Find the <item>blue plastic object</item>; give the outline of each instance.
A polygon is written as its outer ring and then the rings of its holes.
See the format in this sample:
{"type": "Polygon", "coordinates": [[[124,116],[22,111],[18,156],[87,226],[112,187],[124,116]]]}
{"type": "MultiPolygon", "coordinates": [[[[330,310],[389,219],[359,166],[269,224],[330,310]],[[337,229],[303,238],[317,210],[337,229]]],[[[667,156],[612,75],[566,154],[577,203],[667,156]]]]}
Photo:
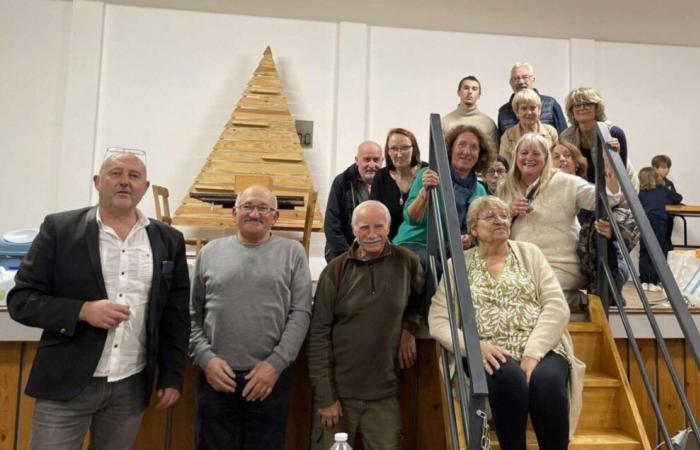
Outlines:
{"type": "Polygon", "coordinates": [[[17,270],[21,263],[22,259],[26,254],[31,246],[32,242],[38,233],[36,229],[12,230],[0,237],[0,266],[10,270],[17,270]]]}

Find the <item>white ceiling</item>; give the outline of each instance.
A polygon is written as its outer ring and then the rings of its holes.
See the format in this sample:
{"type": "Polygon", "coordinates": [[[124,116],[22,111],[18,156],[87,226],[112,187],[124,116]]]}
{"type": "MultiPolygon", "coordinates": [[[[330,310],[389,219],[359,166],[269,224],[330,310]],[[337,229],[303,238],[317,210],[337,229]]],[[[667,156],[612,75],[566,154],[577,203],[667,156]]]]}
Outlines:
{"type": "Polygon", "coordinates": [[[464,32],[501,34],[557,38],[579,38],[606,41],[694,46],[700,46],[700,0],[590,0],[586,1],[554,0],[521,1],[517,0],[327,0],[106,0],[106,3],[151,7],[335,22],[357,22],[373,25],[464,32]]]}

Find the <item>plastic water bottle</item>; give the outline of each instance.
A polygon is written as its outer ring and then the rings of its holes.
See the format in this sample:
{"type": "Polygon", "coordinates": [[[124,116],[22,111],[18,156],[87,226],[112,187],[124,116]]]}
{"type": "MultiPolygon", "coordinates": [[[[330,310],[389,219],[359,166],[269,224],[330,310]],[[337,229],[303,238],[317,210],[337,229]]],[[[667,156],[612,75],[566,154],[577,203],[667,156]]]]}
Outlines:
{"type": "Polygon", "coordinates": [[[330,450],[352,450],[351,446],[347,443],[348,435],[347,433],[335,433],[334,437],[335,441],[334,445],[332,446],[330,450]]]}

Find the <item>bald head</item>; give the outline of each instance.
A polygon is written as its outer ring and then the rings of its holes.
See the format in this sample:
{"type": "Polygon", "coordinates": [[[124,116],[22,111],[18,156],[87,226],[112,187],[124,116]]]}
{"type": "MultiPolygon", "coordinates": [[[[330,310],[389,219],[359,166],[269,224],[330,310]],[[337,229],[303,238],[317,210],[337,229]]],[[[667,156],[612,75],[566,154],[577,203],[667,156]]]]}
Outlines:
{"type": "Polygon", "coordinates": [[[235,206],[238,207],[246,203],[250,197],[254,197],[261,200],[268,206],[276,210],[278,205],[276,196],[267,187],[259,185],[251,185],[242,191],[236,198],[235,206]]]}
{"type": "Polygon", "coordinates": [[[145,193],[149,186],[145,166],[142,160],[133,153],[120,153],[110,154],[102,163],[99,174],[93,177],[95,187],[99,194],[99,202],[103,219],[106,215],[115,216],[125,216],[133,214],[135,209],[145,193]]]}
{"type": "Polygon", "coordinates": [[[371,141],[363,141],[358,147],[355,161],[362,179],[367,185],[371,186],[374,177],[378,169],[381,168],[383,161],[383,155],[381,146],[375,142],[371,141]]]}
{"type": "Polygon", "coordinates": [[[135,167],[140,170],[144,178],[147,178],[147,170],[144,162],[141,158],[134,154],[126,152],[122,153],[108,153],[101,164],[99,174],[106,173],[112,166],[123,164],[127,164],[131,167],[135,167]]]}

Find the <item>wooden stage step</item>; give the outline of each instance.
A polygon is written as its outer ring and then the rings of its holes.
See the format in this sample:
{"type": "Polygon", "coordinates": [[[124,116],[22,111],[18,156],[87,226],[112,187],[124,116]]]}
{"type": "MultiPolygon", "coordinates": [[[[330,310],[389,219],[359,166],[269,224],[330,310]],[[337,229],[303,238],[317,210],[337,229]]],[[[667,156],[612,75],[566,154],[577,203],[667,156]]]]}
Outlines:
{"type": "MultiPolygon", "coordinates": [[[[628,434],[621,430],[613,430],[579,429],[569,444],[569,450],[605,450],[609,449],[622,450],[633,450],[642,449],[641,444],[628,434]]],[[[533,430],[527,430],[527,450],[538,450],[538,444],[533,430]]],[[[499,445],[494,431],[490,431],[491,450],[501,450],[499,445]]]]}

